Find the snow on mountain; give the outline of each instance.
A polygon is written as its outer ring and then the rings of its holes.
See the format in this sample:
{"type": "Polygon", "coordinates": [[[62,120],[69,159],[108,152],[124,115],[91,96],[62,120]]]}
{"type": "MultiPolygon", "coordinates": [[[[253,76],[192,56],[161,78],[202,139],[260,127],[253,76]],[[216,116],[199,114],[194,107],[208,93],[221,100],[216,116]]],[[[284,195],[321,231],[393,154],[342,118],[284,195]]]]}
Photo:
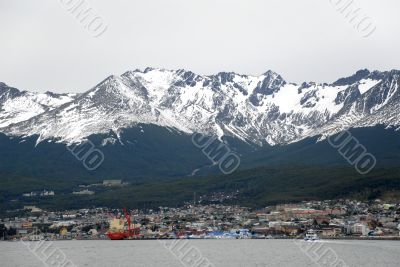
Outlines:
{"type": "Polygon", "coordinates": [[[49,111],[60,106],[65,103],[72,101],[76,94],[56,94],[49,92],[43,93],[39,93],[20,91],[18,89],[10,87],[3,83],[0,83],[0,128],[8,126],[12,124],[27,120],[44,112],[49,111]]]}
{"type": "Polygon", "coordinates": [[[39,135],[38,142],[51,138],[67,143],[80,142],[92,134],[106,134],[112,131],[117,135],[126,128],[133,127],[138,123],[155,124],[186,133],[198,132],[219,136],[227,135],[239,138],[247,142],[261,145],[265,143],[272,145],[294,142],[309,136],[320,134],[324,136],[352,127],[362,127],[380,124],[399,126],[399,71],[383,72],[361,70],[352,76],[340,79],[332,84],[305,83],[298,85],[287,82],[278,74],[270,70],[259,76],[242,75],[230,72],[224,72],[208,76],[199,75],[189,71],[147,68],[143,71],[129,71],[119,76],[110,76],[90,90],[78,96],[21,92],[16,89],[5,86],[0,87],[1,97],[0,131],[10,135],[22,136],[39,135]]]}
{"type": "Polygon", "coordinates": [[[400,125],[400,93],[399,89],[400,77],[400,71],[394,70],[388,72],[374,72],[369,75],[367,79],[363,79],[354,85],[359,89],[353,95],[355,99],[347,103],[341,111],[337,113],[334,119],[330,121],[324,126],[314,132],[313,135],[322,134],[322,139],[328,136],[349,128],[365,127],[369,127],[381,124],[387,127],[394,127],[397,129],[400,125]]]}

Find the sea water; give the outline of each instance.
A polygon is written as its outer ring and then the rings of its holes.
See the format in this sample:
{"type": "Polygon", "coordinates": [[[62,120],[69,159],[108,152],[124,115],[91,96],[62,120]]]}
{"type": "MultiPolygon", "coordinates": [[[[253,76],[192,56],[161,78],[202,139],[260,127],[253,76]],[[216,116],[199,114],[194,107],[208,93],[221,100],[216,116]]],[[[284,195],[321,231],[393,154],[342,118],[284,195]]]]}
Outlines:
{"type": "Polygon", "coordinates": [[[364,241],[360,240],[344,241],[337,240],[331,241],[317,241],[311,242],[287,240],[234,240],[137,240],[115,241],[108,240],[66,241],[24,242],[20,241],[8,242],[0,242],[0,266],[59,266],[64,263],[65,267],[76,266],[109,266],[116,267],[135,266],[142,267],[209,266],[239,267],[294,266],[298,267],[307,266],[400,266],[400,241],[364,241]]]}

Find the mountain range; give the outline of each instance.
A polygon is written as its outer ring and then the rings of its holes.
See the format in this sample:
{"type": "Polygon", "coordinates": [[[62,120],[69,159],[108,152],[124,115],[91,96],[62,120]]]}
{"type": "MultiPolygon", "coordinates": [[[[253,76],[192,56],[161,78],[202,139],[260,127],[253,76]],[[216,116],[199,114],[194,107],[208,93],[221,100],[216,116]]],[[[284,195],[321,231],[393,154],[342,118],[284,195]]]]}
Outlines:
{"type": "Polygon", "coordinates": [[[94,203],[110,204],[125,200],[117,197],[135,194],[142,196],[130,204],[142,203],[140,199],[160,205],[171,198],[171,194],[180,195],[182,201],[190,197],[192,190],[202,191],[235,190],[243,191],[246,201],[260,204],[285,198],[296,199],[328,195],[334,197],[349,192],[359,194],[367,190],[369,195],[377,196],[382,191],[400,188],[397,167],[400,161],[400,88],[400,70],[369,72],[365,69],[331,83],[305,82],[301,84],[290,83],[273,71],[254,76],[225,72],[207,76],[196,74],[190,71],[147,68],[143,70],[128,71],[119,76],[110,76],[86,92],[77,94],[39,93],[23,91],[0,82],[0,198],[11,203],[16,196],[26,191],[47,188],[64,193],[59,201],[48,205],[66,205],[70,203],[69,192],[80,184],[96,183],[105,179],[123,179],[133,185],[118,193],[108,193],[73,204],[80,205],[94,203]],[[328,141],[326,137],[338,135],[347,129],[377,160],[377,169],[365,176],[358,173],[328,141]],[[209,176],[221,173],[217,166],[193,143],[192,136],[195,132],[217,139],[240,157],[240,168],[231,176],[209,176]],[[70,153],[73,147],[83,146],[89,142],[104,155],[104,161],[96,170],[87,170],[78,158],[70,153]]]}
{"type": "Polygon", "coordinates": [[[209,76],[198,75],[190,71],[147,68],[143,71],[129,71],[119,76],[110,76],[83,94],[33,93],[19,90],[0,83],[0,132],[10,136],[26,137],[37,135],[37,143],[47,139],[70,144],[85,141],[90,135],[99,134],[109,135],[103,141],[103,145],[107,143],[124,142],[119,137],[125,129],[135,127],[140,124],[150,124],[168,128],[185,134],[200,133],[212,136],[229,136],[257,146],[286,144],[300,141],[308,137],[331,135],[350,128],[375,126],[381,124],[387,127],[398,127],[400,123],[399,114],[399,87],[400,71],[394,70],[385,72],[362,70],[347,78],[342,78],[331,84],[319,84],[310,82],[299,85],[285,81],[279,74],[269,71],[259,76],[242,75],[230,72],[223,72],[209,76]]]}

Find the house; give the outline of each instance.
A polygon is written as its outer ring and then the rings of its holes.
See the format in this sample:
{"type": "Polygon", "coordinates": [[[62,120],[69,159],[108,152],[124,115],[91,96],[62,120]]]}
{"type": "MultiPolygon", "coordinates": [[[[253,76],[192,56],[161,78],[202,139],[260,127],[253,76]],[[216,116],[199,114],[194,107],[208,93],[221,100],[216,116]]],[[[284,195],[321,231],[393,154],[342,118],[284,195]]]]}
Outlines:
{"type": "Polygon", "coordinates": [[[369,233],[370,229],[365,225],[360,223],[356,223],[352,225],[351,224],[349,231],[350,229],[350,233],[356,235],[361,235],[365,236],[369,233]]]}
{"type": "Polygon", "coordinates": [[[103,182],[103,186],[122,186],[122,180],[104,180],[103,182]]]}
{"type": "Polygon", "coordinates": [[[87,189],[80,191],[75,191],[71,194],[78,195],[92,195],[96,193],[93,191],[91,191],[87,189]]]}
{"type": "Polygon", "coordinates": [[[288,225],[289,226],[284,226],[283,225],[282,230],[286,235],[293,236],[297,235],[299,234],[301,230],[300,227],[296,226],[292,226],[288,225]]]}
{"type": "Polygon", "coordinates": [[[340,235],[342,231],[343,230],[339,227],[325,227],[321,229],[321,236],[326,237],[336,237],[340,235]]]}
{"type": "Polygon", "coordinates": [[[22,235],[28,235],[28,229],[17,229],[16,234],[21,236],[22,235]]]}
{"type": "Polygon", "coordinates": [[[25,210],[29,210],[33,213],[43,212],[41,211],[43,210],[35,206],[24,206],[23,210],[24,209],[25,210]]]}

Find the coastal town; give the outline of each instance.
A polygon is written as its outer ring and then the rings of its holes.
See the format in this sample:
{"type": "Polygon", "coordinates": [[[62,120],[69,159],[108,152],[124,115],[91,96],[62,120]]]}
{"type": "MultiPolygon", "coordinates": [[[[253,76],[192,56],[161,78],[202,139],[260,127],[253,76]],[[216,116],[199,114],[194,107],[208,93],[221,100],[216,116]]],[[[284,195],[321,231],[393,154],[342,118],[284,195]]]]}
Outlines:
{"type": "MultiPolygon", "coordinates": [[[[400,202],[385,202],[378,199],[367,202],[343,199],[343,200],[310,201],[293,204],[281,204],[258,209],[252,209],[235,205],[187,203],[180,208],[160,207],[156,210],[128,210],[132,225],[137,231],[136,239],[172,239],[177,238],[200,239],[238,239],[253,238],[257,239],[282,238],[304,238],[307,232],[313,231],[322,239],[342,238],[399,239],[400,227],[400,202]]],[[[104,208],[98,208],[58,211],[48,211],[35,206],[25,206],[21,212],[25,215],[18,217],[8,218],[4,217],[0,221],[0,239],[5,240],[28,240],[33,237],[40,240],[63,240],[108,239],[107,233],[116,220],[124,221],[123,210],[104,208]]]]}

